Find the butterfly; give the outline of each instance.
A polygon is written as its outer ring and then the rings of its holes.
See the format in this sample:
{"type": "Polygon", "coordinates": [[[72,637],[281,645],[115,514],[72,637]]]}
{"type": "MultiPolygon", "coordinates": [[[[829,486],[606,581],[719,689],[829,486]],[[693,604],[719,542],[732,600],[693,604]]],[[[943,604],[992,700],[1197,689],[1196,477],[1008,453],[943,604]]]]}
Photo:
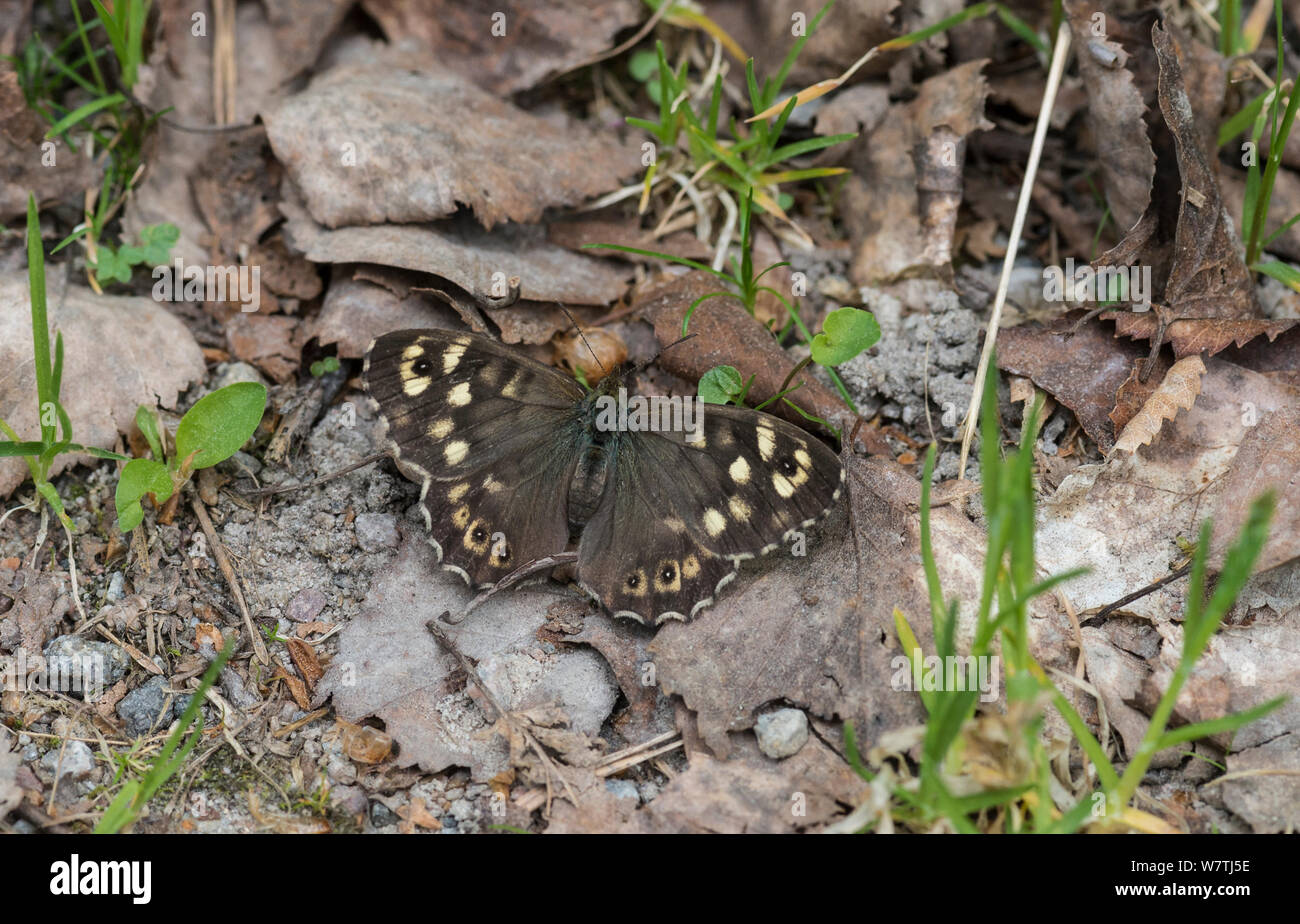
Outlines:
{"type": "Polygon", "coordinates": [[[420,505],[441,564],[478,589],[490,588],[521,565],[564,551],[577,539],[577,583],[615,616],[653,623],[695,617],[737,573],[737,563],[795,540],[838,501],[846,478],[838,457],[828,446],[792,424],[768,414],[731,405],[697,405],[700,417],[691,428],[644,430],[614,419],[610,407],[631,374],[609,375],[589,391],[567,375],[479,334],[430,329],[395,331],[376,338],[367,351],[363,372],[367,391],[378,407],[388,448],[403,475],[421,485],[420,505]]]}

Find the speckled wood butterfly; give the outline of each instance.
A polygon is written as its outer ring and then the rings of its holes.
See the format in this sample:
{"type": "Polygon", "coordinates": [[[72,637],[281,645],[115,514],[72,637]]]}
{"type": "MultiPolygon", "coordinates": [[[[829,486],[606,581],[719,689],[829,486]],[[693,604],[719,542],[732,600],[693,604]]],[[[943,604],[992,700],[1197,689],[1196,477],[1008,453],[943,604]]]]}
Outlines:
{"type": "Polygon", "coordinates": [[[598,424],[599,411],[624,380],[612,374],[589,392],[570,377],[480,335],[439,330],[403,330],[379,336],[366,354],[364,378],[386,427],[386,438],[400,472],[422,485],[421,505],[442,565],[478,588],[490,587],[523,564],[561,552],[576,538],[578,583],[613,614],[652,623],[694,617],[736,573],[739,561],[775,550],[828,511],[841,493],[845,476],[836,454],[816,438],[775,416],[736,406],[704,405],[702,425],[689,432],[610,429],[598,424]]]}

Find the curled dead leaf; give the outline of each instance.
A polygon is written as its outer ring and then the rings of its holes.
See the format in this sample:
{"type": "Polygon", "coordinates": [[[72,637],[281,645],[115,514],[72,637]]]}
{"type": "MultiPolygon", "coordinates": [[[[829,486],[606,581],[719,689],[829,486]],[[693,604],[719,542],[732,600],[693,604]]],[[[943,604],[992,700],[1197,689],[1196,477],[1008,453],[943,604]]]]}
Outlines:
{"type": "Polygon", "coordinates": [[[592,328],[583,331],[581,335],[575,332],[559,335],[554,339],[555,360],[556,364],[570,371],[579,370],[588,383],[595,384],[628,359],[628,346],[616,332],[603,328],[592,328]]]}
{"type": "Polygon", "coordinates": [[[1133,453],[1140,446],[1150,443],[1166,420],[1172,420],[1179,412],[1190,408],[1201,391],[1201,380],[1207,369],[1198,354],[1178,360],[1169,370],[1161,384],[1138,412],[1124,428],[1115,444],[1115,451],[1133,453]]]}

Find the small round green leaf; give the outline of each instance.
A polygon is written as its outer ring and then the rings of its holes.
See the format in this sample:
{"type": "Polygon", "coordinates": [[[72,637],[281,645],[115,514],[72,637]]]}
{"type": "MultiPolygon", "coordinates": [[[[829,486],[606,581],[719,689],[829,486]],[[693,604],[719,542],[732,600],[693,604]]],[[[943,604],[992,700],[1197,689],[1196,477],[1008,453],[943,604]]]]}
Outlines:
{"type": "Polygon", "coordinates": [[[697,394],[703,402],[715,404],[727,404],[742,393],[744,385],[741,375],[733,366],[721,365],[711,369],[700,378],[697,388],[697,394]]]}
{"type": "Polygon", "coordinates": [[[136,458],[126,463],[121,472],[115,494],[115,501],[120,529],[125,533],[135,528],[143,520],[143,511],[140,501],[147,494],[152,493],[158,503],[166,503],[173,491],[173,484],[166,466],[156,461],[136,458]]]}
{"type": "Polygon", "coordinates": [[[628,70],[630,75],[639,82],[645,83],[658,72],[658,58],[655,52],[647,50],[639,50],[629,57],[628,70]]]}
{"type": "Polygon", "coordinates": [[[244,445],[256,430],[265,409],[267,394],[265,387],[258,383],[242,382],[224,387],[202,398],[185,414],[177,428],[175,440],[177,461],[182,462],[196,452],[190,467],[195,470],[212,466],[230,457],[244,445]]]}
{"type": "Polygon", "coordinates": [[[880,339],[881,333],[878,323],[870,312],[852,307],[842,307],[828,315],[823,326],[823,331],[814,337],[811,346],[812,360],[823,366],[830,367],[846,362],[872,346],[880,339]]]}

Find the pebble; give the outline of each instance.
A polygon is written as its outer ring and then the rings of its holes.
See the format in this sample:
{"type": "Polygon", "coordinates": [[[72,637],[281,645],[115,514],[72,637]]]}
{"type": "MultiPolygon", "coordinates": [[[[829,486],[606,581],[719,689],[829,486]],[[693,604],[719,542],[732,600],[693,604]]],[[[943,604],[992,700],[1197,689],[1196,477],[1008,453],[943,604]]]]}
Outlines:
{"type": "Polygon", "coordinates": [[[182,694],[169,694],[167,690],[168,682],[165,677],[154,676],[139,687],[127,694],[117,706],[117,713],[123,719],[128,735],[137,737],[148,733],[158,718],[157,729],[164,729],[183,713],[191,697],[182,694]],[[171,709],[158,720],[159,715],[169,695],[172,699],[171,709]]]}
{"type": "Polygon", "coordinates": [[[124,576],[122,572],[116,572],[112,575],[105,597],[106,602],[111,603],[119,602],[124,597],[124,576]]]}
{"type": "Polygon", "coordinates": [[[321,613],[328,601],[327,597],[320,591],[312,587],[307,587],[299,591],[291,598],[286,607],[286,614],[289,619],[298,622],[311,622],[321,613]]]}
{"type": "Polygon", "coordinates": [[[51,748],[41,759],[41,765],[53,775],[57,771],[60,779],[83,780],[89,777],[95,766],[93,753],[83,741],[69,741],[64,748],[51,748]]]}
{"type": "Polygon", "coordinates": [[[382,803],[378,802],[374,802],[371,806],[370,816],[372,825],[376,827],[386,827],[392,825],[397,824],[399,820],[398,816],[382,803]]]}
{"type": "Polygon", "coordinates": [[[390,514],[370,513],[357,514],[354,524],[355,533],[358,544],[364,552],[374,552],[397,547],[400,541],[397,525],[396,517],[390,514]]]}
{"type": "Polygon", "coordinates": [[[640,794],[636,784],[628,780],[609,779],[605,781],[605,788],[618,799],[631,799],[640,801],[640,794]]]}
{"type": "Polygon", "coordinates": [[[791,756],[799,751],[807,741],[809,734],[807,717],[801,710],[790,708],[783,708],[759,716],[754,727],[760,750],[767,756],[773,759],[781,759],[791,756]]]}
{"type": "Polygon", "coordinates": [[[116,646],[106,642],[92,641],[76,635],[63,635],[51,640],[42,650],[47,660],[47,680],[53,681],[56,668],[62,680],[56,681],[62,692],[82,692],[82,680],[86,681],[86,686],[111,686],[124,676],[129,665],[126,653],[116,646]]]}

